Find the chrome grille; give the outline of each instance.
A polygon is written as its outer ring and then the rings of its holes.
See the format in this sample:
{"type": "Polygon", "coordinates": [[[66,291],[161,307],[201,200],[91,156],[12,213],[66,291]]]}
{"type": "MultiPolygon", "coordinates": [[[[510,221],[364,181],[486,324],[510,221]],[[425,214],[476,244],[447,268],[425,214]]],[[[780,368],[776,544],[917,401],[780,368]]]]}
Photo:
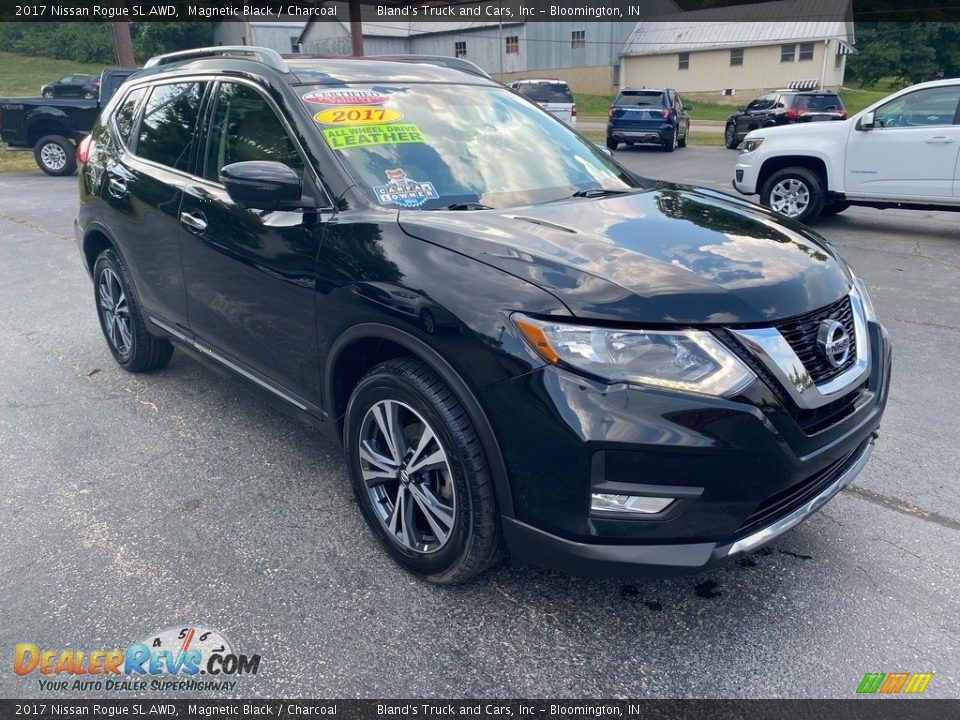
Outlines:
{"type": "Polygon", "coordinates": [[[856,336],[852,309],[849,296],[844,297],[828,307],[776,324],[776,328],[790,345],[817,386],[838,376],[854,364],[857,357],[856,336]],[[817,334],[820,323],[826,319],[836,320],[843,325],[850,339],[850,351],[845,362],[836,368],[829,364],[817,344],[817,334]]]}

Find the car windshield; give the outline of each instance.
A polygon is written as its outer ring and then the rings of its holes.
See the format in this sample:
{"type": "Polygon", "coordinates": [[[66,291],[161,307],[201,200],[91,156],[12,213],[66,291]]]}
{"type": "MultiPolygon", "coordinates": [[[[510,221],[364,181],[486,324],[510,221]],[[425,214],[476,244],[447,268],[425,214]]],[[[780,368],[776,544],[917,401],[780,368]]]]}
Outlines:
{"type": "Polygon", "coordinates": [[[823,110],[832,109],[842,109],[843,105],[840,99],[837,95],[799,95],[794,100],[793,107],[799,109],[823,110]]]}
{"type": "Polygon", "coordinates": [[[659,107],[663,105],[663,93],[659,91],[645,91],[641,92],[624,92],[619,95],[615,102],[615,106],[620,107],[647,106],[654,106],[659,107]]]}
{"type": "Polygon", "coordinates": [[[517,85],[516,89],[519,94],[532,101],[546,103],[574,103],[574,99],[568,86],[564,83],[540,82],[534,82],[530,83],[521,83],[517,85]]]}
{"type": "Polygon", "coordinates": [[[393,208],[437,209],[466,204],[462,209],[516,206],[558,200],[582,191],[626,191],[641,186],[641,180],[620,168],[601,150],[549,114],[500,87],[426,84],[322,86],[300,88],[303,101],[327,144],[380,205],[393,208]]]}

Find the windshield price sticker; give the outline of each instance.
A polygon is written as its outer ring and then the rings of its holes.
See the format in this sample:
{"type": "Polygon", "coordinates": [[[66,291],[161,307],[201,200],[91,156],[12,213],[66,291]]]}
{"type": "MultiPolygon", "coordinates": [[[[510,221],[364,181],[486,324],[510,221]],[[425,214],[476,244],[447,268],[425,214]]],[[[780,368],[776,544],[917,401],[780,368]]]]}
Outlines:
{"type": "Polygon", "coordinates": [[[417,181],[409,178],[403,169],[387,169],[386,174],[388,180],[386,184],[372,187],[381,205],[396,205],[406,208],[413,208],[421,206],[429,200],[439,197],[432,183],[417,181]]]}
{"type": "Polygon", "coordinates": [[[323,136],[333,150],[341,150],[365,146],[416,143],[426,143],[425,138],[418,126],[413,124],[397,124],[393,125],[371,125],[355,127],[340,127],[323,129],[323,136]]]}
{"type": "Polygon", "coordinates": [[[388,96],[382,93],[365,89],[346,89],[342,88],[308,92],[301,97],[304,101],[312,104],[329,105],[379,105],[385,103],[389,100],[388,96]]]}
{"type": "Polygon", "coordinates": [[[403,119],[403,114],[395,110],[377,107],[357,106],[344,106],[325,109],[315,114],[313,119],[320,124],[345,125],[360,125],[380,123],[390,123],[403,119]]]}

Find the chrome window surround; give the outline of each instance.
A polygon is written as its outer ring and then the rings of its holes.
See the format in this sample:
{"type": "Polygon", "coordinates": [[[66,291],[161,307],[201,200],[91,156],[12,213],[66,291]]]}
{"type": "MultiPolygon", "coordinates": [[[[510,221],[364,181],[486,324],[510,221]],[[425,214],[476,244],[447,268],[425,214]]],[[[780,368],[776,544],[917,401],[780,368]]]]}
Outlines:
{"type": "Polygon", "coordinates": [[[841,374],[828,382],[816,385],[792,348],[776,328],[744,329],[729,329],[777,380],[799,408],[807,410],[815,409],[836,400],[845,390],[862,379],[870,371],[870,344],[862,302],[856,288],[852,287],[849,294],[852,308],[857,355],[854,364],[841,374]]]}

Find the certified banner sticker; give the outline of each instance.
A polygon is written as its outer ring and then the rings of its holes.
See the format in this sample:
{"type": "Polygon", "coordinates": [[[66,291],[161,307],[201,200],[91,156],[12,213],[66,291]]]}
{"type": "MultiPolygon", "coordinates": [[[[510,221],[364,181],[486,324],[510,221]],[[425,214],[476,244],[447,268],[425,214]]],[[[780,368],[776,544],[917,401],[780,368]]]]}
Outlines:
{"type": "Polygon", "coordinates": [[[386,184],[372,187],[381,205],[396,205],[407,208],[419,207],[429,200],[439,197],[432,183],[414,180],[408,177],[403,169],[387,169],[386,174],[388,180],[386,184]]]}
{"type": "Polygon", "coordinates": [[[324,129],[322,132],[325,139],[332,149],[339,150],[365,146],[416,143],[426,143],[425,138],[417,125],[411,124],[379,124],[354,127],[337,127],[324,129]]]}
{"type": "Polygon", "coordinates": [[[304,101],[312,104],[329,105],[379,105],[388,101],[388,96],[377,91],[365,89],[352,89],[340,88],[308,92],[301,97],[304,101]]]}
{"type": "Polygon", "coordinates": [[[315,114],[314,119],[317,123],[332,125],[360,125],[380,123],[390,123],[403,119],[403,114],[395,110],[377,107],[357,106],[345,106],[328,108],[315,114]]]}

